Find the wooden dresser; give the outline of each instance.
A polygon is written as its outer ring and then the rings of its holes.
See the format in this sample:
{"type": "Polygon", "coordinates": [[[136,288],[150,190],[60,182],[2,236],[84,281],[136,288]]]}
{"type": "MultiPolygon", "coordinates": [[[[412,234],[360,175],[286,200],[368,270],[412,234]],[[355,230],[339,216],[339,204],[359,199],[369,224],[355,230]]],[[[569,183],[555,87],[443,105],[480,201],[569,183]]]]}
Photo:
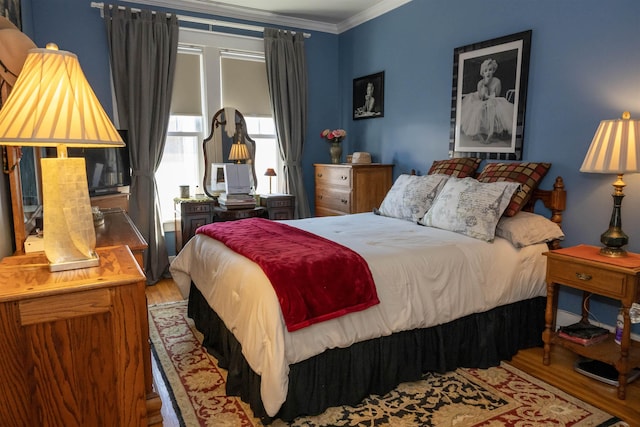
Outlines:
{"type": "Polygon", "coordinates": [[[147,426],[145,381],[145,366],[150,360],[145,292],[145,276],[127,246],[97,248],[100,262],[98,267],[51,273],[43,252],[4,258],[0,263],[0,333],[3,343],[0,347],[0,417],[2,426],[147,426]]]}
{"type": "Polygon", "coordinates": [[[385,196],[392,185],[392,173],[393,165],[387,164],[315,164],[315,216],[326,216],[368,212],[375,208],[379,207],[385,196]]]}

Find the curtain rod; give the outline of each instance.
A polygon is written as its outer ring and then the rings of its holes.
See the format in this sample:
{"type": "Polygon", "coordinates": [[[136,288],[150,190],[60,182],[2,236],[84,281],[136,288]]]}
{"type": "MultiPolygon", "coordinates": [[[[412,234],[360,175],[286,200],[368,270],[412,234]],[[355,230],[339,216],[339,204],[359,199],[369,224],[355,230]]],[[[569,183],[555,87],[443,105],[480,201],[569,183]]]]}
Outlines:
{"type": "MultiPolygon", "coordinates": [[[[210,30],[214,26],[245,30],[262,33],[264,31],[264,27],[247,24],[237,23],[190,16],[175,14],[179,21],[208,25],[210,30]]],[[[100,9],[102,18],[104,16],[104,2],[91,2],[91,7],[100,9]]],[[[307,33],[303,33],[304,38],[310,38],[311,34],[307,33]]],[[[140,9],[134,8],[130,9],[135,12],[140,12],[140,9]]],[[[119,9],[126,9],[122,6],[118,6],[119,9]]],[[[289,32],[295,34],[294,30],[289,32]]]]}

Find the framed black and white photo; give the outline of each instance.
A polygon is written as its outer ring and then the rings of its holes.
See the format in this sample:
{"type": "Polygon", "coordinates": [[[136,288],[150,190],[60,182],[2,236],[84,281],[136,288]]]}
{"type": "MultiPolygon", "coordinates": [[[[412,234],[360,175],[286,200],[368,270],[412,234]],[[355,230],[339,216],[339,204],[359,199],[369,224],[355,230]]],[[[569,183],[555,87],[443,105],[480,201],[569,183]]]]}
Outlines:
{"type": "Polygon", "coordinates": [[[454,52],[450,139],[449,148],[451,157],[470,156],[489,159],[510,160],[521,160],[522,156],[528,75],[532,30],[456,48],[454,52]]]}
{"type": "Polygon", "coordinates": [[[384,117],[384,71],[353,79],[353,120],[361,119],[384,117]]]}

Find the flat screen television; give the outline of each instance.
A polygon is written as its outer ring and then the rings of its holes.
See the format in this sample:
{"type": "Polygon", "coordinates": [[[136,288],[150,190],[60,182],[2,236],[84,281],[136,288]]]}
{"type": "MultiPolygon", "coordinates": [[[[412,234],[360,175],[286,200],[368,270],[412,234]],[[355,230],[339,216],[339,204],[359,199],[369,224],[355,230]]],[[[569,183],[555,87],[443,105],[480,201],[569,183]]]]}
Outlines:
{"type": "Polygon", "coordinates": [[[131,176],[129,152],[127,134],[127,130],[118,130],[126,146],[121,148],[68,148],[68,157],[84,157],[86,165],[86,171],[90,196],[94,196],[119,193],[120,187],[129,186],[131,183],[131,176]]]}

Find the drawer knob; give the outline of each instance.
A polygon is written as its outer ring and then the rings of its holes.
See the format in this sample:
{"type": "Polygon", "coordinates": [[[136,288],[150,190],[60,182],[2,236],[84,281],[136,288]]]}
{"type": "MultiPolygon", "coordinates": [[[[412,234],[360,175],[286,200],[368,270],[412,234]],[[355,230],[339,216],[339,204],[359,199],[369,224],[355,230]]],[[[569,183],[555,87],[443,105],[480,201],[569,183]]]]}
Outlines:
{"type": "Polygon", "coordinates": [[[348,178],[348,177],[343,175],[342,177],[341,175],[341,179],[343,180],[347,180],[348,178]]]}
{"type": "Polygon", "coordinates": [[[348,202],[346,199],[341,199],[341,201],[344,205],[345,204],[348,202]]]}
{"type": "Polygon", "coordinates": [[[322,173],[318,173],[317,175],[318,177],[322,177],[324,175],[322,173]]]}
{"type": "Polygon", "coordinates": [[[588,274],[582,273],[576,273],[576,277],[580,280],[584,281],[588,281],[592,279],[592,276],[588,274]]]}

